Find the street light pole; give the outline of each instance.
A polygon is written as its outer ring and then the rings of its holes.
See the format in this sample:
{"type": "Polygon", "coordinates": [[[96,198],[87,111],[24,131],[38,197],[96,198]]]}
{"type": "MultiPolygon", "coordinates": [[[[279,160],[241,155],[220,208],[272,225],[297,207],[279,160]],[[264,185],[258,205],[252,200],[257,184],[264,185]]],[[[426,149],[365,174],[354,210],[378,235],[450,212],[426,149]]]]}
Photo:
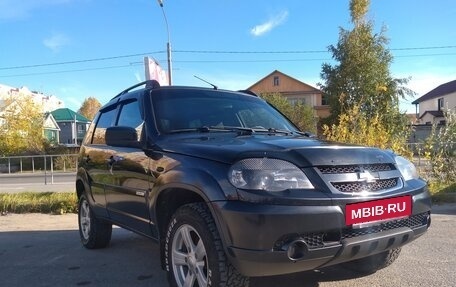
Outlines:
{"type": "Polygon", "coordinates": [[[168,40],[167,45],[167,55],[168,71],[168,75],[169,85],[172,85],[172,71],[171,54],[171,50],[170,35],[168,23],[167,19],[163,6],[163,0],[158,0],[158,2],[162,10],[166,26],[168,40]]]}

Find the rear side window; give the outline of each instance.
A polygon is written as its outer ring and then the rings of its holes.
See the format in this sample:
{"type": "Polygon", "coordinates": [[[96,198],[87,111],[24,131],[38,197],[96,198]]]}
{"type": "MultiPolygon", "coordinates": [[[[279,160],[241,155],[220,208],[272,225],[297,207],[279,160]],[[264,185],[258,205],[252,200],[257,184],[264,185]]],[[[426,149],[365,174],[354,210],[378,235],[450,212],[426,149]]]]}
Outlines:
{"type": "Polygon", "coordinates": [[[93,144],[106,144],[105,138],[106,128],[113,126],[115,122],[116,111],[117,111],[114,107],[113,109],[105,111],[103,111],[100,115],[95,129],[94,134],[92,141],[93,144]]]}

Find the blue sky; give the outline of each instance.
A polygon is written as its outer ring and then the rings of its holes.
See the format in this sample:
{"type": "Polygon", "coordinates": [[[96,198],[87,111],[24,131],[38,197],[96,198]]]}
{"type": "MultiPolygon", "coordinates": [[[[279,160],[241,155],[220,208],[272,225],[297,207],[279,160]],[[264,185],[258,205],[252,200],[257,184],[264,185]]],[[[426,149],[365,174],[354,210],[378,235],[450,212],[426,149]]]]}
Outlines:
{"type": "MultiPolygon", "coordinates": [[[[94,96],[103,104],[120,91],[144,79],[143,57],[147,55],[156,59],[166,69],[166,48],[167,36],[162,12],[156,0],[0,0],[0,83],[16,87],[23,86],[57,96],[65,102],[66,107],[77,110],[85,98],[94,96]]],[[[163,0],[170,30],[173,62],[173,85],[206,85],[193,76],[196,75],[222,88],[233,89],[245,89],[276,69],[314,86],[319,82],[322,62],[333,63],[326,47],[337,43],[340,26],[350,30],[348,0],[283,0],[279,1],[247,0],[163,0]]],[[[395,78],[412,77],[409,86],[420,96],[441,84],[456,79],[456,2],[452,0],[371,0],[369,18],[375,22],[377,33],[383,24],[387,29],[386,35],[390,38],[389,46],[395,58],[390,70],[395,78]]],[[[402,103],[401,108],[413,111],[412,98],[402,103]]]]}

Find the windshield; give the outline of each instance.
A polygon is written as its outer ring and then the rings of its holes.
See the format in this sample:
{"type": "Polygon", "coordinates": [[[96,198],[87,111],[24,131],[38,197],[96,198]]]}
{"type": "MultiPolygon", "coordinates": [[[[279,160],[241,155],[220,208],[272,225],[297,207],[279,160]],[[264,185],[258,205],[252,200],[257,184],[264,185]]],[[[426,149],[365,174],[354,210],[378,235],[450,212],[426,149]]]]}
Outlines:
{"type": "Polygon", "coordinates": [[[181,90],[176,89],[170,90],[163,89],[152,93],[153,106],[158,128],[161,133],[169,133],[206,128],[214,128],[218,129],[231,128],[248,128],[254,130],[269,130],[298,131],[293,125],[277,111],[261,99],[253,96],[229,92],[214,90],[183,89],[181,90]]]}

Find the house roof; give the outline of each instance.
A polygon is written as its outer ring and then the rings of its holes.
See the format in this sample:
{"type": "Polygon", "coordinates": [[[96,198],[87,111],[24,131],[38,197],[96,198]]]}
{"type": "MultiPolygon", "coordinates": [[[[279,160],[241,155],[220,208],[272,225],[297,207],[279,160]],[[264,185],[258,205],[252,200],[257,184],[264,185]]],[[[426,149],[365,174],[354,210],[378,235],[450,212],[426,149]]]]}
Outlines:
{"type": "Polygon", "coordinates": [[[248,90],[252,90],[255,86],[263,81],[272,75],[277,73],[299,83],[300,84],[307,86],[316,91],[321,92],[320,90],[308,84],[301,81],[286,74],[280,71],[276,70],[274,70],[274,71],[264,77],[246,89],[248,90]]]}
{"type": "Polygon", "coordinates": [[[414,104],[418,104],[421,102],[431,99],[443,96],[451,93],[456,92],[456,80],[454,80],[443,84],[432,90],[416,100],[411,103],[414,104]]]}
{"type": "Polygon", "coordinates": [[[60,129],[55,119],[51,113],[50,112],[46,112],[45,114],[44,112],[44,129],[55,130],[59,130],[60,132],[60,129]]]}
{"type": "Polygon", "coordinates": [[[427,111],[420,116],[420,119],[424,117],[427,114],[429,114],[433,116],[434,117],[441,118],[439,117],[444,117],[444,115],[443,111],[427,111]]]}
{"type": "Polygon", "coordinates": [[[57,122],[63,122],[74,121],[86,123],[90,123],[90,120],[68,108],[61,108],[51,112],[51,113],[56,121],[57,122]]]}

